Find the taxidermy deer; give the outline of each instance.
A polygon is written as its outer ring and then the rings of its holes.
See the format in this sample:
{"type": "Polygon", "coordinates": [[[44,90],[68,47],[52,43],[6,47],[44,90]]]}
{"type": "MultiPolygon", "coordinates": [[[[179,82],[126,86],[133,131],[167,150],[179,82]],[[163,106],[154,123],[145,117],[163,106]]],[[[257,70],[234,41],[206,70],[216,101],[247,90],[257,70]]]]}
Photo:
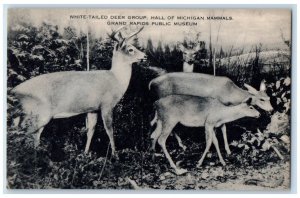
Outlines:
{"type": "Polygon", "coordinates": [[[227,106],[223,104],[217,99],[185,95],[171,95],[160,99],[154,103],[157,114],[157,119],[153,122],[157,123],[155,131],[151,134],[152,142],[152,150],[154,151],[157,140],[170,164],[170,165],[175,171],[175,173],[179,175],[188,171],[184,169],[178,168],[173,161],[166,148],[166,140],[178,122],[189,127],[198,127],[203,126],[205,127],[206,143],[206,148],[201,158],[198,163],[197,167],[201,166],[204,159],[212,144],[213,143],[217,151],[221,163],[225,166],[225,162],[220,152],[218,141],[215,134],[215,130],[226,123],[231,122],[244,117],[259,117],[260,113],[252,106],[249,106],[252,100],[251,96],[240,104],[233,106],[227,106]]]}
{"type": "Polygon", "coordinates": [[[200,49],[200,44],[197,44],[194,48],[188,49],[190,48],[186,48],[181,44],[180,43],[179,47],[183,54],[183,72],[193,72],[194,70],[194,66],[195,58],[197,53],[200,49]]]}
{"type": "Polygon", "coordinates": [[[109,138],[113,156],[115,153],[115,146],[113,134],[113,109],[123,96],[128,87],[132,71],[132,63],[140,61],[146,58],[145,54],[137,49],[132,45],[128,43],[128,40],[142,31],[143,27],[126,38],[123,37],[120,31],[123,27],[111,33],[110,38],[117,42],[113,50],[112,65],[111,70],[91,71],[69,71],[46,74],[35,77],[22,83],[13,89],[12,93],[18,100],[22,115],[16,118],[15,123],[29,134],[34,134],[34,145],[38,146],[40,141],[40,137],[44,127],[51,119],[62,118],[66,118],[80,114],[88,113],[87,122],[88,129],[87,136],[87,140],[85,152],[88,152],[97,121],[98,111],[101,110],[101,114],[106,132],[109,138]]]}
{"type": "MultiPolygon", "coordinates": [[[[174,94],[189,95],[204,97],[210,97],[218,99],[222,104],[227,105],[237,105],[242,103],[246,99],[250,97],[251,99],[251,105],[255,105],[266,111],[271,111],[274,109],[271,105],[269,96],[265,93],[266,87],[264,79],[260,85],[260,89],[259,91],[247,84],[243,84],[247,89],[247,91],[240,88],[232,82],[229,78],[225,77],[209,75],[208,74],[194,73],[175,72],[171,73],[165,74],[154,79],[149,83],[149,89],[155,92],[159,98],[174,94]]],[[[227,153],[230,154],[231,152],[227,140],[226,130],[226,126],[222,124],[221,129],[223,134],[225,147],[227,153]]]]}

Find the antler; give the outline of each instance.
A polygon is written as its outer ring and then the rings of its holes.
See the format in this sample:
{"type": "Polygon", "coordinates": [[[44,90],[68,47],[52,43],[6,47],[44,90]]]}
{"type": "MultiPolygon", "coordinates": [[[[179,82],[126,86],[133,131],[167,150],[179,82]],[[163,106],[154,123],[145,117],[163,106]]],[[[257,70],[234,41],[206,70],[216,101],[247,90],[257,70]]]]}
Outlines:
{"type": "Polygon", "coordinates": [[[109,37],[113,40],[119,43],[125,40],[126,39],[122,38],[122,36],[120,32],[120,30],[124,28],[124,26],[119,27],[117,30],[113,30],[111,34],[108,34],[109,37]],[[123,39],[121,40],[116,38],[116,34],[119,33],[121,38],[123,39]]]}
{"type": "Polygon", "coordinates": [[[124,39],[128,40],[134,36],[136,35],[143,30],[144,26],[142,26],[139,30],[133,33],[129,36],[126,38],[124,39]]]}
{"type": "Polygon", "coordinates": [[[126,26],[122,26],[120,27],[116,30],[112,31],[112,33],[107,35],[113,40],[117,42],[118,42],[121,46],[123,42],[124,44],[124,41],[128,40],[134,36],[136,35],[143,30],[144,26],[137,31],[133,33],[125,38],[122,35],[120,31],[126,26]],[[116,36],[119,32],[119,37],[121,38],[116,38],[116,36]]]}

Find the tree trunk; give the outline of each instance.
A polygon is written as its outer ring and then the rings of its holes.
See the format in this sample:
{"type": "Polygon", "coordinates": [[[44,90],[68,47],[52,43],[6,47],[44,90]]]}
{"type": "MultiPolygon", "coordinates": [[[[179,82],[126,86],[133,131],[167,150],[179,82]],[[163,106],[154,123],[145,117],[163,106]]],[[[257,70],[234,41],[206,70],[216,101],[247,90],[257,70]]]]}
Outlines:
{"type": "Polygon", "coordinates": [[[87,71],[91,70],[90,69],[89,60],[89,30],[87,27],[87,52],[86,56],[87,62],[87,71]]]}

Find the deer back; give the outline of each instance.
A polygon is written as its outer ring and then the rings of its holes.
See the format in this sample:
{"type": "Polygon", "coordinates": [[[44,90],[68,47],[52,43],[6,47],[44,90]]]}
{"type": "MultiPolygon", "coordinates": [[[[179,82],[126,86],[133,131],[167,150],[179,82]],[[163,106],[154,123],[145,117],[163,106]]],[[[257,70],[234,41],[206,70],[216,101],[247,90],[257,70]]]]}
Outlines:
{"type": "Polygon", "coordinates": [[[42,75],[24,82],[13,89],[12,92],[21,102],[23,107],[30,109],[30,104],[25,104],[34,100],[35,105],[41,105],[48,110],[50,110],[54,117],[59,114],[68,112],[76,114],[98,110],[101,106],[115,103],[122,97],[122,93],[119,91],[120,87],[116,79],[111,71],[92,71],[88,72],[84,71],[80,72],[75,72],[72,71],[68,72],[61,72],[42,75]]]}
{"type": "Polygon", "coordinates": [[[226,105],[236,105],[241,103],[249,97],[253,97],[252,103],[267,111],[273,110],[270,103],[270,99],[265,92],[261,85],[261,91],[258,91],[249,85],[246,85],[247,91],[240,88],[233,83],[229,78],[225,77],[209,75],[208,74],[192,73],[175,72],[173,73],[169,73],[158,77],[152,80],[149,84],[149,88],[155,92],[159,98],[164,97],[168,95],[175,94],[193,95],[195,96],[216,98],[226,105]]]}
{"type": "Polygon", "coordinates": [[[162,97],[173,94],[177,94],[190,95],[204,97],[210,97],[217,98],[226,103],[228,102],[227,96],[229,91],[234,92],[243,93],[243,91],[237,87],[231,87],[233,83],[231,80],[225,77],[217,77],[206,74],[173,72],[175,73],[169,73],[159,77],[155,79],[150,82],[150,88],[154,90],[158,95],[158,97],[162,97]],[[227,95],[223,92],[227,91],[227,95]]]}
{"type": "Polygon", "coordinates": [[[156,101],[155,106],[157,112],[158,118],[164,122],[172,122],[177,123],[179,122],[186,126],[196,127],[197,126],[204,126],[206,120],[209,115],[217,109],[223,106],[217,99],[206,97],[202,97],[186,95],[170,95],[156,101]]]}

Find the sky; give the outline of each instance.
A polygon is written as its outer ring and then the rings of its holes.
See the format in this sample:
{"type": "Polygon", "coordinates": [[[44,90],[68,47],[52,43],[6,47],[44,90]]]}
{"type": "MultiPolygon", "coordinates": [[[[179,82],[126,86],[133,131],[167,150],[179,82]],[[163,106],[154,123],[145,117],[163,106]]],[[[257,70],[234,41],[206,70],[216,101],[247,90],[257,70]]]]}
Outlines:
{"type": "MultiPolygon", "coordinates": [[[[87,30],[96,36],[106,36],[112,29],[116,29],[121,26],[118,24],[108,24],[108,22],[136,22],[147,22],[151,25],[145,25],[144,30],[139,34],[140,42],[144,45],[150,37],[156,46],[159,40],[164,44],[174,44],[182,41],[186,37],[193,38],[198,33],[200,33],[200,39],[208,43],[211,34],[212,43],[216,46],[242,48],[249,46],[256,45],[260,43],[264,46],[273,46],[282,42],[282,34],[285,40],[291,40],[291,11],[288,9],[97,9],[53,9],[44,9],[38,8],[32,9],[29,8],[25,9],[10,9],[8,12],[8,26],[13,26],[17,24],[21,21],[29,21],[37,26],[46,21],[58,25],[59,31],[63,31],[63,28],[69,25],[73,25],[80,31],[86,32],[87,30]],[[98,17],[98,19],[70,19],[70,16],[78,16],[80,15],[93,16],[98,17]],[[186,26],[176,26],[173,22],[196,22],[198,25],[186,26]],[[202,19],[196,20],[176,20],[178,16],[185,17],[203,17],[202,19]],[[233,20],[207,20],[208,16],[230,18],[233,20]],[[160,22],[165,23],[170,21],[171,26],[157,25],[150,24],[160,22]],[[128,17],[146,17],[146,19],[129,20],[128,17]],[[153,15],[157,19],[150,19],[153,15]],[[126,19],[115,19],[119,17],[126,19]],[[104,18],[109,19],[101,19],[101,15],[104,18]]],[[[141,26],[132,26],[133,30],[141,26]]]]}

